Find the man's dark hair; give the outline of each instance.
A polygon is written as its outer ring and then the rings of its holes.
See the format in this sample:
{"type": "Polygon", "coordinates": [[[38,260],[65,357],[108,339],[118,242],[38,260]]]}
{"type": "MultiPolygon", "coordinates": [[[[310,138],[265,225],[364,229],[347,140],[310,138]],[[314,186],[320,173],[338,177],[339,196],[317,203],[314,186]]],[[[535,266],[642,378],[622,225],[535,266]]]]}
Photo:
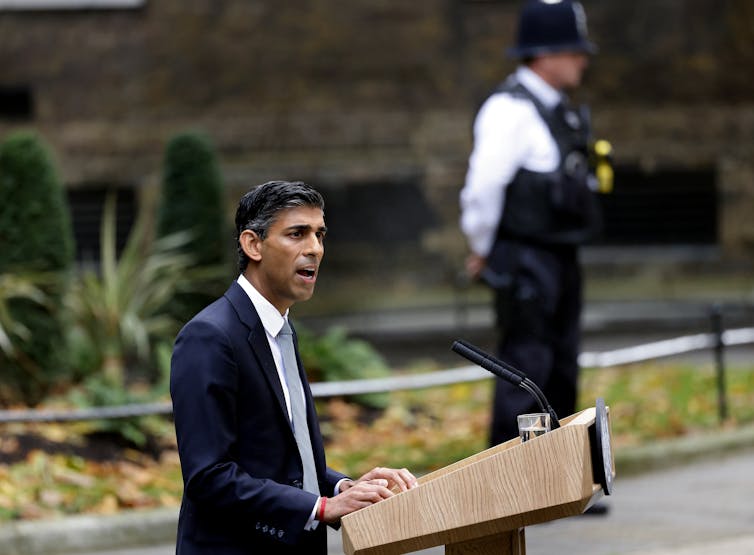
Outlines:
{"type": "Polygon", "coordinates": [[[243,231],[248,230],[254,231],[263,241],[267,236],[268,230],[275,220],[279,212],[285,209],[305,206],[318,207],[324,211],[324,200],[320,193],[304,182],[271,181],[256,187],[249,191],[240,199],[235,218],[235,222],[238,256],[238,265],[241,272],[245,271],[249,261],[240,244],[240,236],[243,231]]]}

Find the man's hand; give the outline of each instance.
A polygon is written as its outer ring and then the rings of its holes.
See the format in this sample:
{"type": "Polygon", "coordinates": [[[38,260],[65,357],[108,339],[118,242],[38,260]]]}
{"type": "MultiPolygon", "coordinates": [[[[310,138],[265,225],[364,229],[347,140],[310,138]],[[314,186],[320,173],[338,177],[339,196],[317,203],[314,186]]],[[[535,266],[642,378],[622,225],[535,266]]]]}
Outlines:
{"type": "Polygon", "coordinates": [[[392,488],[401,491],[405,491],[418,485],[416,478],[406,469],[396,469],[376,467],[355,481],[344,481],[340,487],[341,493],[331,498],[327,498],[323,520],[329,523],[337,522],[341,517],[345,515],[393,496],[392,488]]]}
{"type": "Polygon", "coordinates": [[[389,489],[397,489],[400,491],[405,491],[418,485],[417,480],[410,471],[404,468],[400,469],[396,469],[380,467],[376,467],[354,482],[345,482],[340,486],[342,491],[362,481],[371,481],[377,479],[387,480],[389,489]]]}
{"type": "Polygon", "coordinates": [[[336,496],[327,499],[323,518],[324,522],[331,523],[337,522],[342,516],[378,502],[394,495],[387,487],[388,481],[384,479],[376,479],[367,481],[349,482],[349,487],[336,496]]]}

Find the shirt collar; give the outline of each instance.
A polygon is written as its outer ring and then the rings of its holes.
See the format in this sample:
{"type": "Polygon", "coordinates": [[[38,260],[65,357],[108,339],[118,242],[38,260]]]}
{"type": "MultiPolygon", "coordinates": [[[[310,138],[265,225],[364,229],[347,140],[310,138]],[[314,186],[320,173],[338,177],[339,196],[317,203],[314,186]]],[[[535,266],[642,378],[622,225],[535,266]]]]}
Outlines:
{"type": "Polygon", "coordinates": [[[515,74],[518,82],[531,92],[546,108],[551,109],[564,99],[562,93],[550,85],[537,74],[528,67],[523,65],[518,67],[515,74]]]}
{"type": "Polygon", "coordinates": [[[277,336],[288,316],[288,310],[282,316],[277,309],[247,280],[242,273],[237,280],[238,283],[248,295],[258,314],[263,326],[267,333],[273,337],[277,336]]]}

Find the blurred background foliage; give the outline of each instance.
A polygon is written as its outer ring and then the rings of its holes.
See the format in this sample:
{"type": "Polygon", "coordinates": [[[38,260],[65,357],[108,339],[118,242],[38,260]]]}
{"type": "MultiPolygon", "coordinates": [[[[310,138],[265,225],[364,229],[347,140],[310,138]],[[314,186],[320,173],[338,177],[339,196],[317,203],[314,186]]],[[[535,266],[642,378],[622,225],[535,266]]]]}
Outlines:
{"type": "Polygon", "coordinates": [[[3,347],[0,351],[1,380],[0,385],[0,404],[19,396],[29,404],[37,404],[57,381],[70,371],[59,358],[64,349],[62,301],[68,286],[74,253],[73,236],[69,211],[64,199],[62,185],[57,176],[49,150],[36,134],[24,131],[12,133],[0,145],[0,261],[0,307],[3,347]]]}
{"type": "Polygon", "coordinates": [[[169,303],[162,303],[161,308],[181,323],[185,323],[196,313],[223,293],[228,284],[228,276],[232,270],[230,263],[235,261],[229,254],[235,252],[232,227],[228,223],[224,213],[226,204],[222,177],[214,148],[208,138],[199,132],[192,131],[176,134],[167,144],[163,162],[160,200],[157,212],[157,238],[164,238],[176,233],[190,233],[190,239],[176,247],[176,251],[189,254],[195,271],[190,280],[192,284],[191,291],[175,290],[169,303]]]}
{"type": "MultiPolygon", "coordinates": [[[[0,313],[0,354],[3,369],[0,379],[0,406],[19,407],[39,405],[86,407],[109,406],[167,399],[171,344],[180,327],[195,313],[222,293],[236,274],[228,262],[234,245],[224,211],[223,184],[213,147],[206,137],[194,131],[176,134],[166,145],[156,230],[150,228],[156,214],[143,209],[120,250],[117,244],[116,193],[106,195],[100,224],[98,265],[73,265],[73,237],[67,203],[47,149],[36,135],[22,132],[7,138],[0,150],[0,313]]],[[[313,380],[336,380],[387,376],[391,372],[382,357],[366,342],[349,338],[343,329],[333,329],[320,336],[301,328],[299,335],[301,354],[313,380]]],[[[148,444],[151,435],[164,431],[151,419],[100,420],[88,425],[89,433],[111,432],[140,447],[148,444]]],[[[359,396],[352,400],[375,409],[385,408],[388,398],[383,394],[359,396]]]]}
{"type": "MultiPolygon", "coordinates": [[[[349,338],[345,329],[341,327],[333,327],[319,337],[309,331],[298,326],[297,331],[300,353],[310,381],[330,381],[377,378],[391,376],[391,370],[380,354],[366,341],[349,338]]],[[[389,396],[384,393],[352,396],[352,400],[365,406],[380,409],[386,408],[389,402],[389,396]]]]}

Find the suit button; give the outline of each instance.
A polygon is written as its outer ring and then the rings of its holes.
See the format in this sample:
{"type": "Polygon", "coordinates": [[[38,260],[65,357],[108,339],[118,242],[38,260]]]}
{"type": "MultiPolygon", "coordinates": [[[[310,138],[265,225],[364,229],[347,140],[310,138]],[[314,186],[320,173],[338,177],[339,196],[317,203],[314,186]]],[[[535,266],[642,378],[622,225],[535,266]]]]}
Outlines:
{"type": "Polygon", "coordinates": [[[293,486],[300,489],[303,489],[303,484],[302,480],[294,480],[292,483],[293,486]]]}

